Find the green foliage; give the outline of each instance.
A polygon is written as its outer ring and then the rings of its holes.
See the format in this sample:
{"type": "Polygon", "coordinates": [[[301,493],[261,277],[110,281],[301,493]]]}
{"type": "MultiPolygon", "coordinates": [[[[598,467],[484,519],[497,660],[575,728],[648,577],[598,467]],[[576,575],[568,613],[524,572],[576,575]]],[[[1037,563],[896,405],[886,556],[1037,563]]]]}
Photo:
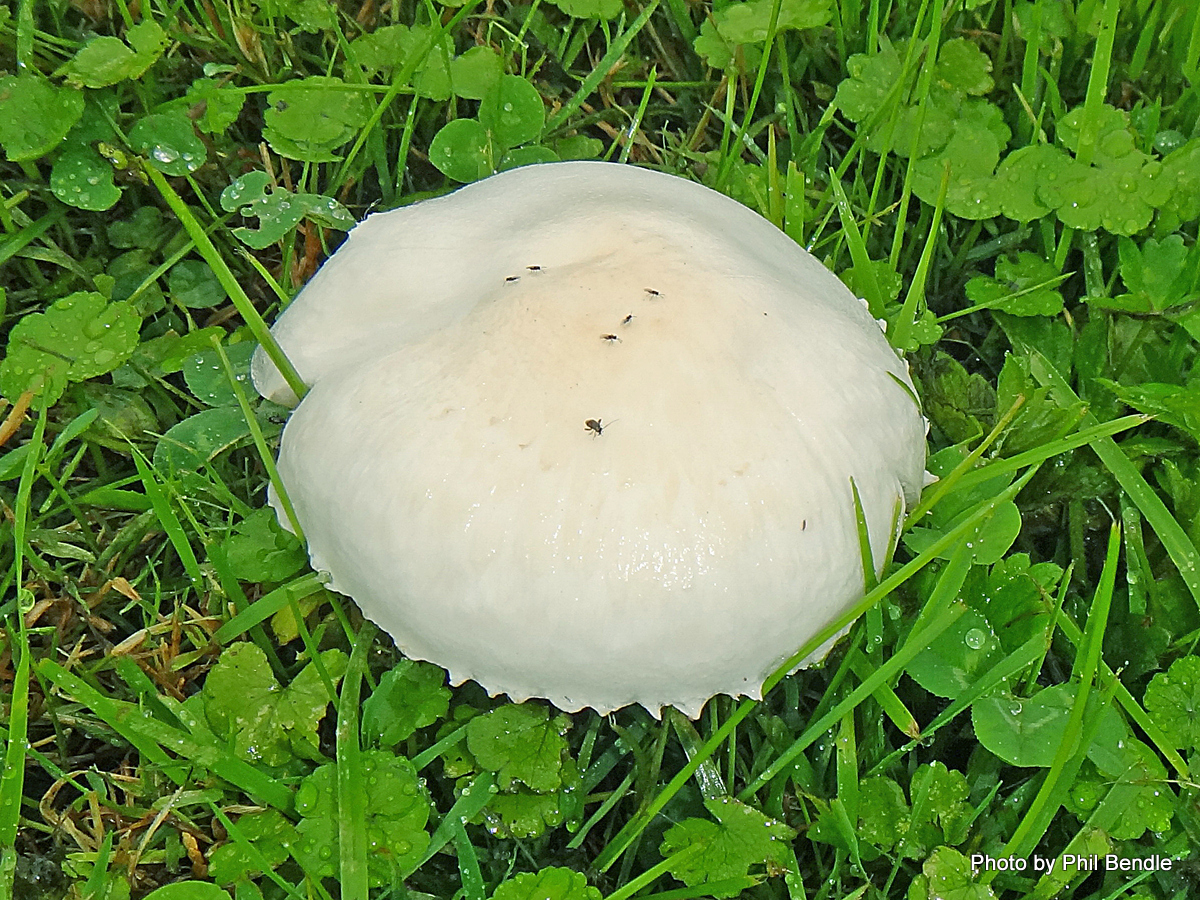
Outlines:
{"type": "MultiPolygon", "coordinates": [[[[288,686],[282,687],[275,678],[264,653],[256,644],[246,642],[229,648],[207,677],[202,695],[208,724],[216,735],[229,743],[238,756],[249,761],[259,761],[269,766],[281,766],[295,758],[320,760],[316,728],[331,698],[314,662],[306,665],[288,686]]],[[[321,654],[321,664],[335,684],[346,670],[346,656],[340,650],[329,650],[321,654]]]]}
{"type": "Polygon", "coordinates": [[[970,609],[914,659],[905,671],[921,686],[935,695],[948,698],[957,697],[1000,659],[1000,644],[987,619],[979,612],[970,609]]]}
{"type": "Polygon", "coordinates": [[[589,886],[585,876],[570,869],[559,867],[540,869],[538,872],[521,874],[500,884],[492,896],[492,900],[600,900],[602,894],[598,889],[589,886]]]}
{"type": "Polygon", "coordinates": [[[338,807],[336,788],[336,765],[322,765],[301,783],[296,795],[296,810],[302,817],[296,828],[297,838],[291,846],[291,853],[311,877],[331,876],[338,872],[340,847],[338,824],[341,816],[349,815],[364,819],[369,849],[368,863],[371,886],[389,885],[398,874],[410,871],[422,857],[429,841],[425,828],[429,815],[429,801],[421,787],[415,770],[408,760],[383,751],[368,750],[363,752],[362,765],[365,782],[366,809],[343,810],[338,807]]]}
{"type": "Polygon", "coordinates": [[[327,162],[341,159],[334,152],[353,138],[369,118],[369,109],[365,96],[338,78],[330,76],[312,76],[280,85],[268,95],[263,135],[277,153],[285,157],[306,162],[327,162]]]}
{"type": "MultiPolygon", "coordinates": [[[[1112,2],[944,3],[935,36],[932,7],[783,0],[768,53],[772,0],[718,0],[710,6],[569,0],[547,4],[340,6],[320,0],[186,5],[168,15],[134,5],[0,5],[0,41],[12,61],[0,81],[0,299],[7,317],[0,387],[9,403],[34,390],[33,409],[0,450],[0,573],[11,668],[30,656],[40,679],[4,698],[0,727],[11,748],[0,786],[0,830],[19,839],[0,855],[0,895],[128,900],[334,896],[363,881],[398,896],[597,899],[584,874],[618,896],[1054,897],[1083,900],[1124,882],[972,873],[967,855],[1022,844],[1022,852],[1188,855],[1194,842],[1198,584],[1189,554],[1200,541],[1200,420],[1198,406],[1200,151],[1193,89],[1198,10],[1161,2],[1105,25],[1112,2]],[[533,161],[622,158],[710,185],[758,211],[817,254],[902,340],[931,430],[927,509],[911,510],[889,578],[922,553],[934,559],[893,588],[829,661],[786,678],[762,703],[711,703],[690,743],[638,710],[564,716],[539,704],[490,703],[474,685],[447,687],[442,670],[365,647],[360,729],[336,730],[329,703],[348,715],[360,698],[337,696],[360,618],[350,602],[320,587],[301,546],[262,505],[264,470],[287,411],[257,399],[247,378],[253,346],[226,293],[236,281],[269,320],[360,217],[533,161]],[[1123,527],[1102,659],[1079,727],[1069,727],[1084,657],[1077,633],[1090,608],[1112,519],[1123,527]],[[1029,473],[1043,459],[1034,479],[956,545],[930,550],[970,513],[1029,473]],[[251,410],[248,422],[212,342],[220,340],[251,410]],[[148,179],[162,172],[183,202],[172,209],[148,179]],[[842,226],[852,217],[860,236],[852,254],[842,226]],[[836,736],[811,730],[832,709],[836,736]],[[1109,425],[1131,408],[1155,417],[1109,425]],[[835,209],[832,168],[848,204],[835,209]],[[948,166],[946,205],[932,221],[948,166]],[[1077,431],[1121,427],[1111,439],[1077,431]],[[366,804],[338,804],[343,788],[366,804]]],[[[1177,870],[1138,882],[1137,900],[1184,897],[1190,887],[1177,870]]]]}
{"type": "Polygon", "coordinates": [[[447,715],[451,691],[446,685],[446,676],[443,670],[427,663],[402,660],[380,678],[378,685],[363,704],[362,731],[367,740],[386,746],[393,746],[407,739],[419,729],[433,724],[447,715]]]}
{"type": "Polygon", "coordinates": [[[1022,251],[1015,257],[1006,256],[999,259],[996,264],[995,278],[977,277],[966,284],[966,296],[976,305],[1000,310],[1017,316],[1054,316],[1063,309],[1064,300],[1055,287],[1062,278],[1051,264],[1036,254],[1022,251]]]}
{"type": "MultiPolygon", "coordinates": [[[[665,857],[680,856],[668,867],[672,875],[690,887],[747,876],[753,866],[768,865],[785,872],[789,867],[790,843],[796,832],[783,823],[771,819],[757,810],[729,797],[707,801],[705,805],[715,820],[691,818],[671,827],[664,836],[660,851],[665,857]]],[[[737,896],[738,890],[727,891],[709,886],[715,897],[737,896]]]]}
{"type": "Polygon", "coordinates": [[[1176,748],[1188,750],[1200,748],[1200,659],[1190,656],[1181,658],[1172,663],[1168,671],[1154,676],[1147,687],[1144,702],[1147,711],[1176,748]]]}
{"type": "Polygon", "coordinates": [[[250,813],[240,816],[236,823],[238,838],[215,848],[209,856],[209,876],[218,884],[229,884],[259,874],[260,859],[273,868],[283,863],[289,856],[289,848],[296,839],[296,829],[278,810],[268,809],[260,812],[250,813]]]}
{"type": "Polygon", "coordinates": [[[912,779],[913,807],[909,805],[900,786],[886,776],[872,776],[860,782],[858,835],[861,839],[885,852],[896,852],[907,858],[921,860],[928,858],[933,849],[941,844],[956,845],[965,840],[972,810],[967,802],[970,787],[965,777],[957,771],[949,770],[939,761],[917,770],[912,779]]]}
{"type": "Polygon", "coordinates": [[[996,895],[989,886],[980,882],[972,868],[969,859],[959,852],[949,847],[938,847],[923,863],[921,873],[913,879],[907,894],[908,900],[945,900],[949,898],[956,900],[995,900],[996,895]]]}
{"type": "Polygon", "coordinates": [[[222,208],[229,212],[240,211],[243,217],[258,217],[259,229],[239,227],[233,229],[233,234],[253,249],[262,249],[280,240],[305,217],[327,227],[347,230],[353,227],[355,220],[341,203],[333,199],[306,193],[293,193],[276,185],[272,186],[270,178],[265,172],[255,171],[235,180],[222,191],[220,201],[222,208]]]}
{"type": "Polygon", "coordinates": [[[457,119],[440,128],[430,147],[430,160],[443,173],[458,181],[467,182],[479,179],[499,170],[536,162],[556,161],[559,156],[547,147],[528,145],[542,134],[545,118],[543,101],[535,88],[526,80],[513,74],[467,82],[473,90],[484,85],[477,119],[457,119]]]}
{"type": "Polygon", "coordinates": [[[69,82],[91,88],[106,87],[127,79],[138,79],[161,57],[169,41],[163,29],[153,20],[145,20],[129,28],[124,41],[112,36],[97,36],[88,41],[65,66],[63,71],[69,82]]]}
{"type": "Polygon", "coordinates": [[[229,894],[214,884],[202,882],[188,881],[165,885],[153,891],[147,896],[147,900],[229,900],[229,894]]]}
{"type": "Polygon", "coordinates": [[[57,87],[46,80],[35,76],[10,76],[0,78],[0,142],[11,162],[35,159],[48,153],[58,145],[84,113],[84,97],[81,91],[67,87],[57,87]]]}
{"type": "Polygon", "coordinates": [[[267,507],[255,511],[236,526],[222,543],[223,552],[232,572],[240,579],[252,582],[277,583],[300,571],[307,565],[307,554],[296,538],[279,526],[274,511],[267,507]]]}
{"type": "MultiPolygon", "coordinates": [[[[756,64],[758,52],[746,53],[740,49],[743,45],[755,45],[766,41],[774,0],[740,0],[718,6],[711,18],[702,23],[699,35],[693,43],[694,49],[707,65],[717,69],[741,68],[740,62],[744,62],[747,69],[756,64]]],[[[798,30],[818,28],[828,22],[832,14],[830,0],[781,0],[776,22],[776,35],[792,28],[798,30]]]]}
{"type": "Polygon", "coordinates": [[[181,112],[144,116],[129,133],[130,146],[138,153],[147,157],[149,162],[165,174],[175,176],[187,175],[199,169],[207,160],[207,151],[204,144],[195,134],[190,120],[181,112]]]}
{"type": "Polygon", "coordinates": [[[569,718],[562,715],[552,717],[547,707],[536,704],[508,704],[472,719],[468,724],[467,746],[480,766],[496,773],[501,787],[507,788],[517,781],[536,791],[553,791],[561,786],[563,767],[567,746],[564,736],[570,726],[569,718]]]}
{"type": "Polygon", "coordinates": [[[93,378],[111,371],[131,356],[137,344],[140,320],[128,302],[108,303],[102,295],[94,292],[76,292],[53,303],[46,312],[26,314],[9,333],[6,357],[0,367],[0,392],[14,402],[26,389],[34,392],[34,407],[44,408],[57,402],[68,383],[93,378]]]}

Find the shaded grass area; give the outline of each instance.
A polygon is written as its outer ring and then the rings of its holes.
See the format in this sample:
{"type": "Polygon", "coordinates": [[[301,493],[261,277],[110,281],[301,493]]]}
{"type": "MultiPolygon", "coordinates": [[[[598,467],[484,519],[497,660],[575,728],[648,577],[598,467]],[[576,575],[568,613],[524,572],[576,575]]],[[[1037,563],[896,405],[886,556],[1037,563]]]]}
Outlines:
{"type": "Polygon", "coordinates": [[[1200,745],[1198,399],[1200,156],[1200,11],[1176,0],[650,2],[332,4],[317,0],[238,3],[22,2],[0,11],[0,280],[5,310],[0,541],[4,769],[0,779],[0,897],[186,900],[274,897],[565,897],[1179,897],[1196,888],[1200,815],[1194,767],[1200,745]],[[490,699],[471,683],[451,690],[437,667],[404,661],[346,599],[328,592],[262,502],[285,410],[248,392],[249,353],[265,326],[363,214],[432,196],[514,164],[603,158],[671,171],[735,196],[818,256],[867,302],[909,361],[931,429],[929,469],[940,477],[909,515],[894,564],[847,618],[862,617],[822,667],[773,680],[763,702],[713,699],[697,722],[628,708],[608,717],[490,699]],[[1067,859],[1117,859],[1095,872],[1067,859]]]}

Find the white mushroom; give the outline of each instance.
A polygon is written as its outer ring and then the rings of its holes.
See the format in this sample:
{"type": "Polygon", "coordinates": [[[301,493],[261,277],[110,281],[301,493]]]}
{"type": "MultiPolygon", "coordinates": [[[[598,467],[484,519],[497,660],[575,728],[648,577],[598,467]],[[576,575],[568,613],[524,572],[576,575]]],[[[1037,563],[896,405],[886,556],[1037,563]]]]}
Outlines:
{"type": "MultiPolygon", "coordinates": [[[[401,651],[514,698],[543,697],[565,710],[674,705],[694,717],[715,693],[758,696],[765,676],[864,594],[851,483],[860,491],[876,567],[881,571],[899,507],[922,488],[925,429],[906,370],[864,307],[818,261],[756,214],[723,195],[677,177],[613,163],[558,163],[511,170],[439,198],[366,219],[280,318],[273,332],[312,390],[292,415],[283,437],[278,468],[309,542],[312,564],[394,638],[401,651]]],[[[287,399],[284,381],[261,352],[255,360],[254,381],[265,396],[287,399]]]]}

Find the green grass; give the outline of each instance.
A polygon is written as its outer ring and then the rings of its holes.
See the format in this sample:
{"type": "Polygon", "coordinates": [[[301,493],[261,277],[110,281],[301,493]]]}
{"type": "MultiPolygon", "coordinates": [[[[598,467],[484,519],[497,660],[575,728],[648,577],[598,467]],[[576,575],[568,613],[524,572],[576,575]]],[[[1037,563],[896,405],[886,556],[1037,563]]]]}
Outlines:
{"type": "MultiPolygon", "coordinates": [[[[1176,898],[1195,890],[1200,874],[1200,452],[1200,248],[1200,10],[1185,0],[777,0],[692,5],[682,0],[356,4],[293,0],[234,3],[19,0],[0,17],[0,281],[5,349],[0,458],[0,898],[215,900],[274,898],[911,898],[1176,898]],[[859,619],[822,666],[769,680],[764,701],[713,699],[697,722],[627,708],[607,717],[489,699],[472,683],[451,690],[439,668],[403,660],[346,598],[328,592],[262,501],[286,410],[247,393],[248,349],[356,220],[515,165],[560,158],[609,159],[673,172],[733,195],[813,252],[861,296],[908,359],[931,429],[929,466],[940,478],[909,513],[895,560],[858,606],[794,657],[859,619]],[[1169,872],[1064,870],[1062,854],[1171,859],[1169,872]],[[971,871],[972,854],[1027,864],[1025,871],[971,871]]],[[[280,355],[276,361],[298,395],[304,386],[280,355]]]]}

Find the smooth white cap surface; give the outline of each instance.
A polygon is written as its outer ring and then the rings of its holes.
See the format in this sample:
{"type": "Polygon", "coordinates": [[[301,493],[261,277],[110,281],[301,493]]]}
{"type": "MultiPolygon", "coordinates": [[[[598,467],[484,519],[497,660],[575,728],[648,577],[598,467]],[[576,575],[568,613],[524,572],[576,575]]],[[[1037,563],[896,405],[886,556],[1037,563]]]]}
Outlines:
{"type": "MultiPolygon", "coordinates": [[[[447,667],[455,683],[469,678],[517,700],[542,696],[563,709],[674,705],[694,716],[714,693],[758,695],[763,679],[811,636],[863,595],[863,580],[850,479],[862,498],[877,570],[883,566],[898,506],[922,487],[925,424],[911,395],[907,370],[864,307],[819,262],[759,216],[727,197],[674,176],[612,163],[557,163],[510,170],[441,198],[366,219],[281,317],[273,331],[311,388],[284,432],[279,470],[306,534],[313,562],[409,655],[447,667]]],[[[264,395],[286,400],[283,381],[260,351],[254,381],[264,395]]]]}

